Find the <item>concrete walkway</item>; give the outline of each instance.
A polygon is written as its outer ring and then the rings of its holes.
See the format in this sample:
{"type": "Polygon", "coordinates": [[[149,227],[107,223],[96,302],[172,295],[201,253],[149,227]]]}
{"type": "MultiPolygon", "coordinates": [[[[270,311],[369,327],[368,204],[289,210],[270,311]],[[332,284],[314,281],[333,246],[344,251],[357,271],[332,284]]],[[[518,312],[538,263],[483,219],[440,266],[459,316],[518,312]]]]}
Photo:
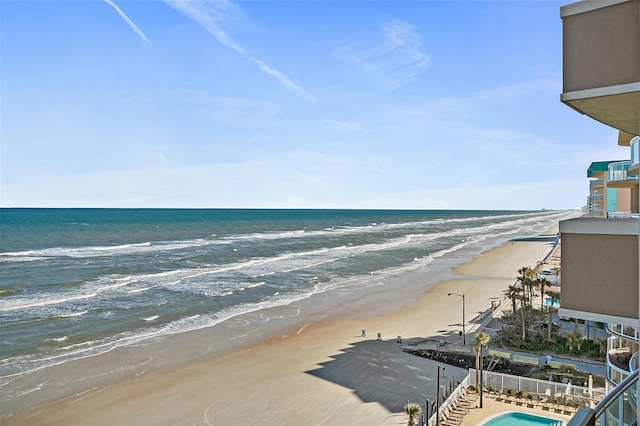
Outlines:
{"type": "Polygon", "coordinates": [[[514,412],[514,411],[527,413],[545,417],[548,417],[564,421],[569,421],[571,416],[543,410],[541,406],[537,404],[536,408],[529,408],[525,406],[515,406],[514,404],[499,402],[490,396],[483,399],[483,408],[476,407],[472,407],[469,411],[463,418],[461,426],[474,426],[481,425],[490,418],[506,412],[514,412]]]}

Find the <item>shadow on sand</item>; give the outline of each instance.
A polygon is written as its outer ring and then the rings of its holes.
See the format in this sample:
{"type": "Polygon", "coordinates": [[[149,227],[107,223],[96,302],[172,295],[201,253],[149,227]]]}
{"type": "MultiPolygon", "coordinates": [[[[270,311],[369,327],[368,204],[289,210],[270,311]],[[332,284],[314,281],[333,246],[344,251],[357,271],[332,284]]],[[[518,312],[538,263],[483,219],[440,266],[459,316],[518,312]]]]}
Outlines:
{"type": "MultiPolygon", "coordinates": [[[[436,393],[436,378],[438,362],[405,353],[402,349],[409,343],[428,342],[437,342],[443,338],[453,342],[458,336],[451,333],[450,335],[419,339],[401,344],[388,340],[363,340],[355,343],[333,356],[331,360],[321,364],[319,368],[306,372],[312,375],[350,389],[364,402],[379,403],[391,412],[401,412],[408,401],[419,403],[424,407],[426,400],[434,401],[436,393]]],[[[441,387],[446,387],[448,393],[450,386],[454,387],[468,374],[468,370],[446,365],[446,370],[440,381],[441,387]]]]}

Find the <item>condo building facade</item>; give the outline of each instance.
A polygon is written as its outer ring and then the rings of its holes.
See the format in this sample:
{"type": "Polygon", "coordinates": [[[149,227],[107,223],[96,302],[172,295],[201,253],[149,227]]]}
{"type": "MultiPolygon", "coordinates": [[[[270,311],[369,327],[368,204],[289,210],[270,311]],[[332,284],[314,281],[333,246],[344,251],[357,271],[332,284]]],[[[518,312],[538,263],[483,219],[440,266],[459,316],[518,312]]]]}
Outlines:
{"type": "Polygon", "coordinates": [[[607,377],[609,394],[596,408],[579,410],[569,425],[637,425],[638,413],[638,385],[640,313],[640,221],[639,217],[640,133],[640,0],[584,0],[561,7],[560,13],[563,26],[563,89],[561,101],[578,112],[618,130],[618,145],[629,147],[629,158],[617,161],[595,161],[586,173],[591,179],[587,206],[588,214],[584,217],[560,222],[562,281],[561,316],[605,323],[611,336],[608,340],[607,377]]]}
{"type": "Polygon", "coordinates": [[[625,160],[607,161],[600,161],[592,162],[587,171],[587,175],[590,179],[589,183],[588,210],[588,215],[592,217],[629,217],[638,212],[638,207],[634,200],[638,200],[633,191],[637,186],[638,175],[628,169],[633,164],[629,158],[625,160]]]}

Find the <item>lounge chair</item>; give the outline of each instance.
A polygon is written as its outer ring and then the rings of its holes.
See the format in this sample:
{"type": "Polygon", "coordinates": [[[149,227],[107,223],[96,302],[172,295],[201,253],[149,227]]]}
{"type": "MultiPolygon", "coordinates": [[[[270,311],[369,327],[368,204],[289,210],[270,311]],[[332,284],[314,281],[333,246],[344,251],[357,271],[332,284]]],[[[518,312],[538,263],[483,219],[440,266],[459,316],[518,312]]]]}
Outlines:
{"type": "Polygon", "coordinates": [[[589,405],[589,401],[588,397],[576,397],[574,404],[574,407],[577,409],[584,407],[588,407],[589,405]]]}
{"type": "Polygon", "coordinates": [[[467,393],[466,391],[462,390],[462,391],[456,399],[460,401],[467,404],[474,404],[478,397],[476,393],[472,395],[467,393]]]}
{"type": "Polygon", "coordinates": [[[563,412],[566,415],[570,415],[577,411],[574,407],[574,401],[572,401],[567,398],[565,398],[565,400],[563,412]]]}
{"type": "Polygon", "coordinates": [[[523,395],[523,391],[517,391],[515,395],[515,404],[519,406],[520,406],[524,405],[525,401],[525,397],[523,395]]]}
{"type": "Polygon", "coordinates": [[[448,406],[448,408],[444,410],[443,415],[444,419],[451,421],[458,421],[462,422],[462,420],[464,416],[464,414],[454,411],[456,410],[448,406]]]}
{"type": "Polygon", "coordinates": [[[552,399],[551,393],[551,389],[547,388],[544,395],[541,399],[542,405],[542,410],[544,410],[548,411],[549,409],[549,404],[552,399]]]}
{"type": "Polygon", "coordinates": [[[466,402],[456,400],[453,404],[454,407],[456,411],[458,411],[462,413],[462,415],[466,415],[470,410],[471,406],[471,404],[465,403],[466,402]]]}
{"type": "Polygon", "coordinates": [[[529,393],[526,395],[527,401],[527,407],[530,408],[535,408],[535,406],[539,398],[537,394],[533,394],[529,393]]]}

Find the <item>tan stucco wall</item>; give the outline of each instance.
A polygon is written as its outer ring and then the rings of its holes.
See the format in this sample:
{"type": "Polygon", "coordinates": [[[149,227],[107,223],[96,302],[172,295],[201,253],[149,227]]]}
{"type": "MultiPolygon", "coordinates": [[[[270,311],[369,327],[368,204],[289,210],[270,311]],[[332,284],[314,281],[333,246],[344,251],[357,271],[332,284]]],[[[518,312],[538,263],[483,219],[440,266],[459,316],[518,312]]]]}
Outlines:
{"type": "Polygon", "coordinates": [[[638,288],[639,284],[638,235],[575,234],[562,232],[562,242],[561,263],[562,271],[561,308],[629,318],[638,318],[638,288]]]}
{"type": "Polygon", "coordinates": [[[631,188],[618,188],[616,191],[616,211],[621,212],[631,212],[631,188]]]}
{"type": "Polygon", "coordinates": [[[630,83],[640,81],[640,28],[638,21],[640,10],[640,0],[633,0],[581,13],[563,17],[563,91],[568,92],[630,83]]]}

